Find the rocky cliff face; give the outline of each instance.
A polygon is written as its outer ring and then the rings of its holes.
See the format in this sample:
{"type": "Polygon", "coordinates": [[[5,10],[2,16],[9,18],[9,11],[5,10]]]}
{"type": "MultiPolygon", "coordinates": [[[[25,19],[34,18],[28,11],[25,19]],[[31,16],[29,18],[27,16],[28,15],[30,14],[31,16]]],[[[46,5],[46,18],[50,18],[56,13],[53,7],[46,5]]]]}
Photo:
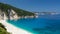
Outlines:
{"type": "Polygon", "coordinates": [[[18,15],[13,9],[9,9],[8,11],[7,9],[7,13],[6,15],[5,11],[0,10],[0,20],[9,20],[7,19],[12,20],[16,20],[20,18],[32,18],[36,17],[32,15],[30,16],[18,16],[18,15]]]}
{"type": "Polygon", "coordinates": [[[0,20],[4,20],[5,18],[5,20],[10,19],[10,20],[17,19],[19,18],[16,12],[12,9],[10,10],[8,10],[8,16],[6,15],[4,11],[0,10],[0,20]]]}
{"type": "Polygon", "coordinates": [[[36,15],[34,13],[24,10],[17,8],[8,4],[2,3],[0,3],[0,19],[12,19],[10,20],[15,19],[19,19],[21,16],[21,18],[34,17],[36,15]]]}

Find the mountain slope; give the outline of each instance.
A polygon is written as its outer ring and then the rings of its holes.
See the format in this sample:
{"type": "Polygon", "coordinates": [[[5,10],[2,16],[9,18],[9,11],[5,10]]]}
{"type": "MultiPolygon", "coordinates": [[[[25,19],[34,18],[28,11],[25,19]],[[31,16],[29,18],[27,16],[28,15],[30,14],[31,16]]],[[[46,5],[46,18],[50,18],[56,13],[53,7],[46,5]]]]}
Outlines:
{"type": "Polygon", "coordinates": [[[12,9],[19,15],[17,16],[29,16],[34,15],[34,13],[23,10],[12,6],[7,4],[1,3],[0,4],[0,9],[6,13],[7,16],[8,14],[7,10],[8,12],[8,8],[9,10],[12,9]]]}
{"type": "Polygon", "coordinates": [[[19,17],[23,17],[27,16],[30,17],[34,16],[35,18],[35,14],[31,12],[24,10],[14,7],[8,4],[0,3],[0,17],[3,19],[4,15],[4,13],[8,20],[9,19],[18,19],[19,17]],[[2,16],[3,17],[1,17],[1,16],[2,16]]]}

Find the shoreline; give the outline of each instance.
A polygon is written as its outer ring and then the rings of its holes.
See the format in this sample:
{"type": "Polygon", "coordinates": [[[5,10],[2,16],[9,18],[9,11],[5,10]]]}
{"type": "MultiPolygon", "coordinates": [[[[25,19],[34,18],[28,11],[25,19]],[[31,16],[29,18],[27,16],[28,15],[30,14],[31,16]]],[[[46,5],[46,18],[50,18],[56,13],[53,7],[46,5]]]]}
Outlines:
{"type": "Polygon", "coordinates": [[[4,25],[8,32],[12,33],[13,34],[32,34],[32,33],[20,28],[14,26],[14,25],[7,23],[7,21],[5,20],[0,20],[0,22],[4,25]]]}

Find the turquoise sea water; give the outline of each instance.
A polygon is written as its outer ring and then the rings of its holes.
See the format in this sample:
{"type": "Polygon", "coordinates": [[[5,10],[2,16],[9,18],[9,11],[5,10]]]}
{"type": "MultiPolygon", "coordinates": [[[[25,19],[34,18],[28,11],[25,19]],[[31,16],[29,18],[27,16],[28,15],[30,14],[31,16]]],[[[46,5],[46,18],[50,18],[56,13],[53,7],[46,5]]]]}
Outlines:
{"type": "Polygon", "coordinates": [[[23,29],[34,33],[35,34],[60,34],[60,15],[42,15],[44,16],[40,16],[37,18],[28,18],[24,19],[26,18],[18,19],[17,21],[11,20],[7,20],[8,23],[9,21],[9,23],[14,25],[15,26],[23,29]]]}

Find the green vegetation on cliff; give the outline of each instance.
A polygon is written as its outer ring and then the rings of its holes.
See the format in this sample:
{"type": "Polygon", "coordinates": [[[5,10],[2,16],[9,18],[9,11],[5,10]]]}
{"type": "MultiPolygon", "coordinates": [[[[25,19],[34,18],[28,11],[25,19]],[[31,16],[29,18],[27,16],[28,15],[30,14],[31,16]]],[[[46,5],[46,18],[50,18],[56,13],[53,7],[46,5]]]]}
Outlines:
{"type": "Polygon", "coordinates": [[[29,16],[33,15],[34,17],[34,13],[23,10],[12,6],[8,4],[0,3],[0,9],[5,12],[8,17],[8,9],[13,9],[18,15],[19,16],[29,16]]]}
{"type": "Polygon", "coordinates": [[[11,33],[7,32],[7,30],[4,25],[3,26],[0,22],[0,34],[9,34],[11,33]]]}

